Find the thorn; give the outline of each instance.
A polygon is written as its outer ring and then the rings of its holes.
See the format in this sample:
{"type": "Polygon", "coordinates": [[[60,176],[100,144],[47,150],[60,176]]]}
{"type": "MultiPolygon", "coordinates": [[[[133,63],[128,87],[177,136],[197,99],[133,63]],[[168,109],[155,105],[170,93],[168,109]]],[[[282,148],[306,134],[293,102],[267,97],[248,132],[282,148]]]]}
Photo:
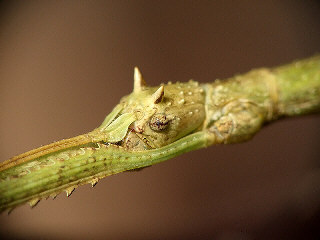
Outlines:
{"type": "Polygon", "coordinates": [[[50,193],[50,197],[54,200],[57,196],[57,194],[55,193],[51,194],[50,193]]]}
{"type": "Polygon", "coordinates": [[[144,86],[146,86],[146,83],[139,69],[137,68],[139,67],[135,67],[134,70],[134,90],[132,91],[137,92],[141,91],[144,86]]]}
{"type": "Polygon", "coordinates": [[[95,178],[90,181],[92,187],[93,187],[97,184],[99,179],[97,178],[95,178]]]}
{"type": "Polygon", "coordinates": [[[71,195],[75,189],[74,187],[71,187],[65,190],[66,191],[67,197],[71,196],[71,195]]]}
{"type": "Polygon", "coordinates": [[[161,102],[163,98],[164,94],[164,86],[160,86],[156,92],[154,94],[153,92],[152,99],[155,104],[156,104],[161,102]]]}
{"type": "Polygon", "coordinates": [[[8,209],[8,210],[7,214],[10,215],[15,208],[12,208],[8,209]]]}
{"type": "Polygon", "coordinates": [[[30,207],[33,208],[39,203],[40,199],[36,198],[29,201],[29,203],[30,207]]]}

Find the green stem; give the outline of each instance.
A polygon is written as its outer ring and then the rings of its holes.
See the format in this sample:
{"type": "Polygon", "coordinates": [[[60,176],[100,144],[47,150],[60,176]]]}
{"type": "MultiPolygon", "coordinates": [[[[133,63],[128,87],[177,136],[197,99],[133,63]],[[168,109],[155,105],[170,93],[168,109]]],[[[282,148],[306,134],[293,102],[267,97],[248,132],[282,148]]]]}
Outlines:
{"type": "Polygon", "coordinates": [[[295,62],[291,64],[273,69],[273,72],[277,78],[277,82],[279,94],[279,98],[278,109],[280,115],[288,116],[299,115],[317,111],[319,110],[320,102],[320,56],[315,57],[295,62]]]}

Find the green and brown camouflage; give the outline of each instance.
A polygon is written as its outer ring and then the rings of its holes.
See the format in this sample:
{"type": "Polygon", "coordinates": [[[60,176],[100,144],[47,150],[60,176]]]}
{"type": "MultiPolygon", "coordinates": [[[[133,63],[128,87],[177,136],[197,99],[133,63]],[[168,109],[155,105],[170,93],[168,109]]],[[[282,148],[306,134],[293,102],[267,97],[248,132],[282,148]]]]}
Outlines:
{"type": "Polygon", "coordinates": [[[281,67],[256,69],[242,75],[238,75],[225,80],[217,80],[212,83],[202,84],[192,80],[185,83],[172,83],[162,84],[158,87],[148,87],[137,66],[134,71],[134,89],[132,93],[122,98],[119,103],[105,119],[99,127],[88,133],[72,138],[59,141],[19,155],[1,163],[0,168],[0,211],[11,210],[27,201],[33,207],[43,198],[54,197],[64,190],[68,196],[80,185],[91,183],[93,187],[101,178],[118,173],[150,166],[189,151],[206,147],[215,144],[239,143],[251,139],[264,123],[275,120],[281,117],[305,114],[320,111],[320,55],[311,58],[295,62],[281,67]]]}

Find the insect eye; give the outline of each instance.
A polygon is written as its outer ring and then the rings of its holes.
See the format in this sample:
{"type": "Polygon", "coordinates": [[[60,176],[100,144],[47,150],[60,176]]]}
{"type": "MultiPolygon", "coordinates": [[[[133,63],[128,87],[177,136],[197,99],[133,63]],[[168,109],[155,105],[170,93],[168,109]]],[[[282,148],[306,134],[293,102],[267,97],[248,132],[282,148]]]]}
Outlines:
{"type": "Polygon", "coordinates": [[[161,131],[165,130],[168,126],[169,124],[169,120],[166,116],[165,114],[161,113],[159,114],[155,114],[151,119],[149,123],[150,128],[155,131],[161,131]]]}

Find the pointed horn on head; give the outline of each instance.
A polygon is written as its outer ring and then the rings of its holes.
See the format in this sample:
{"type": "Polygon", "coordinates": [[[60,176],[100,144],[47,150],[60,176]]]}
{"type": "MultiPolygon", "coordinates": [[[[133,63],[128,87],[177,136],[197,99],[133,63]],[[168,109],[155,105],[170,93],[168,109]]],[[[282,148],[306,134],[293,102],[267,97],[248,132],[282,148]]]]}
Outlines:
{"type": "Polygon", "coordinates": [[[159,103],[163,100],[164,94],[164,86],[160,86],[156,92],[152,95],[152,99],[155,104],[159,103]]]}
{"type": "Polygon", "coordinates": [[[134,90],[132,91],[137,92],[141,91],[144,86],[146,86],[146,83],[139,69],[137,68],[139,67],[135,67],[134,70],[134,90]]]}

